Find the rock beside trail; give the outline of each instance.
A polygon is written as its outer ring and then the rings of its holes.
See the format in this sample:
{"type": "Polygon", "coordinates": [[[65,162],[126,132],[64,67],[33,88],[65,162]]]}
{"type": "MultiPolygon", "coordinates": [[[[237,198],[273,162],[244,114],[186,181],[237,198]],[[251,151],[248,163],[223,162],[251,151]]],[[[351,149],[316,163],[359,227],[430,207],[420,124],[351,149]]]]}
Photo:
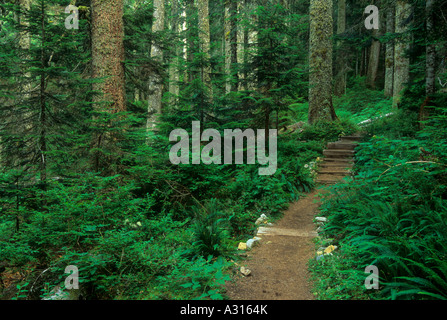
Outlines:
{"type": "Polygon", "coordinates": [[[339,247],[332,245],[331,245],[327,247],[320,247],[317,251],[317,255],[316,259],[317,261],[321,259],[326,255],[332,255],[332,252],[336,250],[339,247]]]}
{"type": "Polygon", "coordinates": [[[241,274],[245,276],[249,276],[251,274],[251,270],[247,268],[242,266],[240,269],[241,274]]]}
{"type": "Polygon", "coordinates": [[[256,226],[267,223],[268,219],[268,218],[265,214],[261,214],[261,216],[256,220],[255,225],[258,225],[256,226]]]}

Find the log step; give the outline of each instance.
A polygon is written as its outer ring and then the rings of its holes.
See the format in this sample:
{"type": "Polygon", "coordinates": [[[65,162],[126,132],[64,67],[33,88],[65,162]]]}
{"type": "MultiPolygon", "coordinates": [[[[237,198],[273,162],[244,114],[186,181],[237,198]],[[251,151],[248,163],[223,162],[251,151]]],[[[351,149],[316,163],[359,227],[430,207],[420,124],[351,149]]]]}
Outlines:
{"type": "Polygon", "coordinates": [[[331,169],[333,168],[328,169],[330,168],[324,169],[319,171],[318,174],[327,175],[336,175],[347,176],[351,173],[349,171],[341,168],[336,167],[338,168],[331,169]]]}
{"type": "Polygon", "coordinates": [[[331,142],[333,143],[328,143],[327,149],[332,150],[334,149],[339,150],[354,150],[358,145],[359,144],[355,143],[337,142],[331,142]]]}
{"type": "Polygon", "coordinates": [[[328,158],[338,158],[343,157],[341,158],[348,157],[354,157],[355,153],[355,151],[353,150],[345,150],[329,149],[325,149],[327,150],[323,150],[323,155],[328,158]]]}
{"type": "Polygon", "coordinates": [[[344,136],[340,137],[340,141],[345,142],[353,142],[357,141],[358,142],[362,140],[362,137],[357,135],[353,135],[351,136],[344,136]]]}

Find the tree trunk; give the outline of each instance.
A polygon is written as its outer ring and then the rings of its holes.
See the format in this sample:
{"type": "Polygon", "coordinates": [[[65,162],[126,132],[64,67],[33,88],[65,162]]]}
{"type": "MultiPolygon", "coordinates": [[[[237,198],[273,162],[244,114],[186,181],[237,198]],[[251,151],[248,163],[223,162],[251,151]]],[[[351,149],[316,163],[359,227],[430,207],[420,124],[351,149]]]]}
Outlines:
{"type": "Polygon", "coordinates": [[[169,85],[170,101],[170,105],[175,105],[179,94],[179,70],[180,56],[181,52],[177,37],[179,34],[179,21],[180,11],[178,5],[178,1],[172,1],[171,10],[172,21],[171,24],[171,29],[172,33],[176,36],[175,42],[172,47],[171,57],[170,61],[169,70],[169,85]]]}
{"type": "Polygon", "coordinates": [[[310,88],[309,93],[309,110],[308,120],[311,125],[319,120],[328,121],[334,121],[336,117],[332,102],[332,37],[333,33],[332,4],[332,0],[311,0],[310,5],[310,34],[309,57],[310,73],[309,84],[310,88]]]}
{"type": "MultiPolygon", "coordinates": [[[[248,63],[249,55],[256,56],[258,51],[258,17],[256,14],[258,4],[256,0],[246,0],[248,11],[248,19],[252,21],[250,21],[250,25],[254,26],[254,27],[246,29],[246,35],[245,39],[246,43],[246,51],[245,62],[248,63]]],[[[253,91],[257,89],[258,85],[256,81],[256,70],[252,70],[250,71],[246,71],[245,78],[247,82],[247,89],[253,91]]]]}
{"type": "Polygon", "coordinates": [[[186,5],[186,25],[187,29],[186,36],[186,58],[188,66],[186,69],[186,73],[185,82],[190,83],[198,77],[196,70],[191,66],[194,60],[194,54],[198,52],[197,44],[195,40],[198,36],[197,30],[197,26],[198,22],[196,20],[197,16],[196,15],[196,9],[194,5],[194,0],[187,0],[186,5]]]}
{"type": "Polygon", "coordinates": [[[111,105],[107,107],[107,111],[112,113],[125,111],[125,90],[124,86],[125,80],[123,64],[124,58],[124,50],[123,41],[124,37],[123,18],[123,0],[111,0],[107,1],[97,0],[92,0],[92,58],[93,78],[102,78],[107,77],[104,81],[94,84],[93,89],[102,93],[95,97],[95,106],[97,107],[104,101],[110,101],[111,105]]]}
{"type": "MultiPolygon", "coordinates": [[[[246,38],[246,34],[245,30],[246,28],[240,23],[236,25],[237,31],[237,63],[239,67],[238,70],[241,70],[245,63],[246,38]]],[[[246,0],[237,1],[237,5],[238,15],[242,18],[240,19],[245,19],[244,9],[246,4],[246,0]]],[[[238,71],[238,77],[239,81],[238,90],[243,91],[245,90],[245,72],[238,71]]]]}
{"type": "Polygon", "coordinates": [[[398,39],[395,45],[394,60],[394,74],[393,97],[393,107],[398,108],[401,98],[402,92],[406,83],[409,79],[409,66],[410,62],[407,56],[407,52],[409,48],[409,42],[408,37],[404,34],[408,28],[407,24],[408,24],[407,20],[411,13],[411,5],[404,1],[400,0],[396,2],[396,9],[395,32],[401,34],[400,40],[398,39]]]}
{"type": "Polygon", "coordinates": [[[235,71],[235,67],[237,63],[237,36],[236,23],[237,5],[236,1],[232,0],[227,0],[225,4],[225,62],[226,86],[226,93],[233,91],[237,91],[237,74],[235,71]]]}
{"type": "Polygon", "coordinates": [[[232,17],[230,5],[232,0],[225,0],[224,28],[225,48],[225,76],[226,74],[225,90],[226,94],[230,93],[232,85],[231,84],[232,80],[231,71],[231,31],[232,33],[231,26],[231,21],[232,17]]]}
{"type": "MultiPolygon", "coordinates": [[[[385,59],[385,78],[384,93],[386,97],[393,97],[394,68],[394,40],[387,42],[386,46],[385,59]]],[[[391,2],[387,10],[386,27],[386,33],[391,34],[395,32],[395,7],[391,2]]]]}
{"type": "Polygon", "coordinates": [[[378,72],[380,57],[380,50],[381,46],[380,42],[378,38],[380,36],[379,34],[379,30],[375,29],[374,29],[372,33],[372,45],[371,43],[369,58],[367,76],[367,86],[375,90],[376,86],[377,72],[378,72]]]}
{"type": "Polygon", "coordinates": [[[426,50],[426,102],[421,106],[419,116],[419,126],[421,130],[424,126],[424,122],[428,119],[429,115],[429,111],[427,108],[430,104],[430,100],[432,95],[436,93],[436,72],[435,68],[436,60],[436,48],[432,41],[432,36],[434,29],[434,23],[433,8],[435,0],[427,0],[426,5],[426,40],[427,38],[426,50]]]}
{"type": "MultiPolygon", "coordinates": [[[[147,131],[152,131],[156,130],[158,119],[162,112],[163,79],[160,71],[152,73],[149,80],[148,116],[147,121],[147,131]]],[[[154,20],[151,32],[156,33],[163,31],[164,27],[165,8],[164,4],[164,0],[154,0],[154,20]]],[[[163,63],[163,52],[157,43],[153,43],[151,47],[151,58],[160,65],[163,63]]]]}
{"type": "MultiPolygon", "coordinates": [[[[345,92],[346,88],[346,71],[347,67],[346,56],[344,52],[342,47],[343,45],[341,41],[337,41],[336,45],[337,49],[337,54],[336,58],[337,62],[336,61],[337,74],[335,78],[334,90],[334,94],[338,96],[342,96],[345,92]]],[[[344,33],[346,29],[346,0],[338,0],[338,11],[337,30],[337,34],[339,35],[344,33]]]]}
{"type": "Polygon", "coordinates": [[[434,29],[434,21],[433,8],[435,0],[426,0],[426,16],[427,14],[426,29],[427,34],[426,36],[428,43],[426,47],[426,95],[430,96],[434,94],[436,90],[436,72],[435,68],[436,58],[436,47],[432,40],[432,36],[434,29]]]}
{"type": "Polygon", "coordinates": [[[41,9],[41,57],[40,66],[41,70],[40,79],[40,97],[39,124],[40,128],[39,137],[40,165],[40,180],[44,190],[46,190],[47,174],[47,143],[46,134],[47,124],[46,95],[45,91],[46,85],[45,76],[46,60],[46,56],[45,49],[47,44],[46,42],[45,23],[46,19],[45,14],[45,6],[42,2],[41,9]]]}
{"type": "Polygon", "coordinates": [[[197,3],[198,8],[199,44],[199,49],[202,54],[204,59],[202,68],[201,69],[201,79],[207,90],[208,99],[212,100],[213,93],[211,81],[210,49],[210,36],[209,13],[209,4],[208,0],[198,0],[197,3]]]}
{"type": "MultiPolygon", "coordinates": [[[[94,107],[96,111],[101,112],[114,113],[121,112],[126,110],[125,95],[125,79],[123,62],[124,60],[124,49],[123,0],[111,0],[107,1],[99,0],[92,0],[91,5],[92,11],[91,15],[92,27],[92,77],[101,81],[93,84],[93,89],[96,93],[93,99],[94,107]]],[[[105,133],[100,133],[95,137],[94,146],[97,150],[94,156],[94,162],[95,170],[98,171],[102,168],[109,167],[111,159],[100,151],[103,148],[107,148],[117,154],[116,146],[110,133],[110,128],[113,128],[113,124],[109,123],[109,128],[103,128],[105,133]],[[104,165],[99,165],[101,161],[104,165]]]]}

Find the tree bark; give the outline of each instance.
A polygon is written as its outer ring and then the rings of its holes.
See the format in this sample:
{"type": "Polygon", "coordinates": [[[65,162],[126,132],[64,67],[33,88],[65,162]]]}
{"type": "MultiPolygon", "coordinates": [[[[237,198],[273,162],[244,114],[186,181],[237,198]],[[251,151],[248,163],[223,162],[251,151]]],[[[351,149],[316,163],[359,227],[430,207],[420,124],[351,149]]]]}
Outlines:
{"type": "Polygon", "coordinates": [[[209,4],[208,0],[198,0],[197,3],[198,8],[199,44],[199,49],[202,54],[204,59],[203,63],[203,67],[201,69],[201,79],[207,90],[208,99],[212,100],[213,94],[211,79],[210,51],[210,36],[209,13],[209,4]]]}
{"type": "MultiPolygon", "coordinates": [[[[344,94],[346,89],[346,73],[347,65],[346,56],[342,49],[343,43],[339,40],[336,44],[337,49],[336,66],[337,70],[337,74],[335,78],[334,91],[334,95],[340,96],[344,94]]],[[[337,17],[338,15],[337,26],[337,34],[339,35],[344,33],[346,29],[346,0],[338,0],[338,12],[337,17]]]]}
{"type": "Polygon", "coordinates": [[[226,85],[226,93],[233,91],[237,91],[238,84],[237,77],[237,72],[235,72],[235,67],[237,63],[237,35],[236,24],[237,4],[235,0],[226,0],[225,5],[225,68],[226,78],[227,76],[226,85]]]}
{"type": "MultiPolygon", "coordinates": [[[[163,79],[160,72],[153,72],[149,80],[149,90],[148,107],[147,132],[156,130],[158,119],[162,112],[163,79]]],[[[165,11],[164,0],[154,0],[154,20],[152,28],[152,32],[155,33],[163,31],[164,27],[165,11]]],[[[163,52],[157,43],[153,43],[151,47],[151,57],[154,61],[156,63],[160,65],[163,63],[163,52]]]]}
{"type": "MultiPolygon", "coordinates": [[[[250,25],[254,27],[246,29],[245,42],[246,40],[245,62],[248,63],[249,55],[256,56],[258,51],[258,25],[259,21],[256,12],[258,4],[256,0],[248,0],[246,2],[248,10],[248,18],[250,21],[250,25]]],[[[247,89],[253,91],[257,89],[258,85],[256,81],[256,70],[252,70],[250,71],[246,71],[245,77],[247,85],[247,89]]]]}
{"type": "Polygon", "coordinates": [[[432,41],[432,36],[434,29],[434,21],[433,8],[435,0],[426,0],[426,40],[427,38],[426,50],[426,103],[422,104],[419,115],[419,125],[420,129],[423,129],[424,123],[429,117],[429,109],[427,108],[430,104],[432,95],[436,93],[436,72],[435,68],[436,62],[436,48],[432,41]]]}
{"type": "Polygon", "coordinates": [[[380,34],[379,35],[379,30],[375,29],[374,29],[372,33],[372,43],[370,49],[368,68],[367,75],[367,86],[375,90],[376,86],[377,73],[378,71],[380,58],[380,54],[381,44],[378,38],[379,38],[380,34]]]}
{"type": "Polygon", "coordinates": [[[93,85],[94,90],[101,93],[94,98],[95,106],[101,110],[113,113],[125,111],[126,107],[125,102],[125,80],[123,63],[124,59],[124,48],[123,41],[124,37],[123,16],[123,0],[111,0],[107,1],[99,0],[92,0],[92,60],[93,78],[105,78],[105,80],[93,85]],[[105,101],[110,101],[111,105],[105,108],[98,106],[105,101]]]}
{"type": "Polygon", "coordinates": [[[194,0],[186,0],[186,26],[187,30],[186,35],[186,59],[188,63],[188,67],[186,69],[186,73],[185,82],[190,83],[198,77],[197,73],[191,65],[194,60],[194,54],[198,52],[198,48],[197,43],[194,39],[198,38],[197,27],[198,21],[196,20],[197,16],[196,9],[194,5],[194,0]]]}
{"type": "Polygon", "coordinates": [[[309,111],[308,120],[310,124],[320,121],[334,121],[336,117],[332,102],[332,37],[333,33],[332,4],[332,0],[311,0],[310,5],[310,42],[309,49],[310,53],[309,58],[310,71],[309,86],[309,111]]]}
{"type": "MultiPolygon", "coordinates": [[[[237,31],[237,63],[239,67],[238,70],[238,80],[239,78],[238,90],[243,91],[246,89],[245,84],[245,72],[240,71],[242,66],[244,66],[246,59],[245,60],[246,54],[245,55],[246,47],[246,34],[244,25],[240,23],[236,25],[237,31]]],[[[245,19],[245,13],[244,9],[246,5],[246,0],[242,0],[237,2],[237,6],[238,14],[243,19],[245,19]]]]}
{"type": "MultiPolygon", "coordinates": [[[[392,40],[387,42],[386,46],[385,59],[385,78],[384,93],[386,97],[393,97],[394,67],[394,40],[392,40]]],[[[387,10],[386,27],[386,33],[391,34],[395,32],[395,7],[391,2],[387,10]]]]}
{"type": "MultiPolygon", "coordinates": [[[[92,0],[91,5],[92,11],[91,15],[92,23],[92,78],[102,80],[93,84],[92,87],[96,94],[93,98],[93,104],[96,111],[106,113],[118,113],[126,110],[124,62],[124,49],[123,0],[92,0]]],[[[116,145],[110,131],[113,127],[113,123],[108,123],[108,128],[103,128],[104,132],[97,134],[94,140],[94,148],[98,150],[94,154],[94,168],[97,172],[98,170],[110,167],[112,160],[110,154],[116,155],[120,151],[116,149],[116,145]],[[101,150],[105,148],[109,150],[108,155],[104,154],[101,150]]]]}
{"type": "Polygon", "coordinates": [[[426,24],[426,36],[428,43],[426,47],[426,95],[430,96],[434,94],[436,90],[436,72],[435,68],[436,60],[436,46],[432,42],[432,34],[434,30],[434,22],[433,7],[436,0],[426,0],[426,13],[427,17],[426,24]]]}
{"type": "Polygon", "coordinates": [[[181,49],[177,39],[177,37],[179,34],[179,21],[180,11],[178,5],[178,1],[172,1],[171,10],[172,21],[171,22],[171,29],[172,33],[176,36],[176,39],[172,49],[170,60],[169,71],[169,85],[170,101],[170,105],[175,105],[179,94],[179,68],[181,49]]]}
{"type": "Polygon", "coordinates": [[[402,34],[395,44],[394,61],[394,74],[393,97],[393,107],[398,109],[405,84],[409,79],[409,66],[410,62],[407,56],[407,52],[409,48],[409,42],[408,38],[405,34],[408,28],[407,24],[408,24],[407,20],[411,13],[411,5],[404,1],[400,0],[396,2],[396,9],[395,32],[402,34]]]}
{"type": "Polygon", "coordinates": [[[46,96],[45,90],[46,86],[45,76],[46,60],[46,56],[45,49],[47,44],[46,42],[45,23],[46,19],[45,14],[45,6],[42,2],[41,9],[41,21],[40,25],[41,29],[41,57],[40,65],[41,69],[40,80],[40,97],[39,124],[40,128],[39,137],[40,165],[40,180],[44,190],[46,190],[47,174],[47,141],[46,137],[47,121],[46,96]]]}

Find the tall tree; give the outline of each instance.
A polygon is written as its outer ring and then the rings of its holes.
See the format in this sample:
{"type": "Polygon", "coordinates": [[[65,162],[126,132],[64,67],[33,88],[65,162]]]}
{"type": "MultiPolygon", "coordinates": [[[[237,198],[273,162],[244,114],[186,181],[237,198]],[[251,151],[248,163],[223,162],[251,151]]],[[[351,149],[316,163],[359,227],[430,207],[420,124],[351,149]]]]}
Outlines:
{"type": "Polygon", "coordinates": [[[376,83],[377,75],[379,67],[381,47],[381,44],[379,40],[380,33],[380,29],[373,29],[371,39],[372,37],[372,41],[369,52],[369,59],[367,73],[367,84],[370,88],[375,89],[376,87],[376,83]]]}
{"type": "MultiPolygon", "coordinates": [[[[161,71],[156,71],[151,74],[149,81],[149,92],[148,107],[147,130],[152,130],[156,129],[157,119],[160,115],[162,111],[163,78],[162,77],[161,71]]],[[[152,33],[158,33],[164,30],[165,18],[165,9],[164,0],[154,0],[154,20],[152,27],[152,33]]],[[[163,52],[158,43],[152,43],[150,55],[156,65],[161,65],[163,62],[163,52]]]]}
{"type": "Polygon", "coordinates": [[[181,46],[179,42],[179,36],[181,32],[181,26],[180,22],[181,10],[180,11],[178,0],[173,0],[171,4],[171,20],[170,18],[171,31],[175,39],[175,41],[172,46],[171,53],[169,69],[169,82],[170,104],[172,105],[176,103],[179,92],[179,86],[180,72],[179,68],[181,56],[181,46]]]}
{"type": "Polygon", "coordinates": [[[185,34],[186,48],[186,59],[188,66],[185,70],[186,70],[185,83],[192,83],[198,76],[196,68],[192,66],[195,59],[195,55],[198,51],[198,24],[196,8],[194,5],[194,0],[186,0],[185,17],[186,30],[185,34]]]}
{"type": "Polygon", "coordinates": [[[124,63],[124,47],[123,42],[124,38],[123,15],[123,0],[112,0],[108,1],[96,0],[92,0],[92,60],[93,78],[98,79],[104,79],[104,81],[97,82],[94,86],[94,90],[100,93],[95,96],[95,105],[100,106],[105,100],[112,103],[107,107],[107,111],[114,113],[126,110],[124,81],[125,81],[123,61],[124,63]]]}
{"type": "MultiPolygon", "coordinates": [[[[347,65],[346,56],[342,49],[342,41],[338,40],[336,43],[337,52],[336,59],[336,66],[337,73],[335,77],[334,92],[335,95],[340,96],[344,94],[346,89],[346,73],[347,65]]],[[[346,0],[338,0],[337,27],[337,35],[345,34],[346,28],[346,0]]]]}
{"type": "Polygon", "coordinates": [[[328,121],[332,121],[336,119],[336,115],[333,107],[332,98],[332,45],[333,25],[332,10],[333,4],[332,0],[310,0],[310,25],[309,64],[310,68],[309,87],[309,111],[308,120],[311,125],[319,120],[328,121]]]}
{"type": "Polygon", "coordinates": [[[395,32],[400,34],[400,38],[396,39],[394,57],[394,74],[393,97],[393,105],[396,109],[398,107],[401,99],[402,92],[406,83],[408,82],[409,78],[410,61],[408,57],[409,44],[408,35],[409,18],[411,13],[411,6],[407,1],[401,0],[397,0],[396,5],[395,32]]]}
{"type": "MultiPolygon", "coordinates": [[[[247,0],[243,0],[241,1],[237,1],[237,13],[240,18],[238,23],[236,27],[237,29],[237,62],[238,66],[242,66],[243,66],[246,60],[246,55],[247,57],[246,50],[247,46],[246,46],[248,35],[246,26],[241,22],[245,20],[245,11],[247,0]]],[[[242,91],[246,89],[245,84],[246,72],[240,67],[238,69],[238,77],[239,81],[238,90],[242,91]]]]}
{"type": "Polygon", "coordinates": [[[436,72],[435,68],[436,60],[436,47],[433,42],[434,22],[434,8],[435,0],[426,0],[426,37],[427,41],[426,50],[426,94],[428,97],[434,94],[436,90],[436,72]]]}
{"type": "MultiPolygon", "coordinates": [[[[385,76],[384,93],[386,97],[393,97],[394,71],[394,40],[390,40],[386,43],[385,56],[385,76]]],[[[386,13],[386,32],[388,36],[394,33],[395,29],[395,4],[388,0],[388,7],[386,13]]]]}
{"type": "Polygon", "coordinates": [[[235,67],[237,63],[237,31],[236,26],[237,4],[236,0],[225,0],[225,23],[224,21],[225,29],[225,72],[227,77],[226,82],[226,93],[237,90],[238,84],[237,76],[237,72],[235,72],[235,67]]]}
{"type": "Polygon", "coordinates": [[[434,22],[434,8],[435,0],[427,0],[425,9],[426,13],[426,42],[427,40],[426,49],[426,76],[425,74],[426,82],[426,101],[421,107],[419,115],[419,124],[420,128],[424,128],[424,121],[428,119],[429,115],[429,111],[427,107],[430,105],[430,100],[435,92],[436,94],[436,72],[435,68],[436,62],[436,47],[433,42],[434,22]]]}
{"type": "MultiPolygon", "coordinates": [[[[95,110],[100,113],[112,114],[126,110],[125,90],[124,57],[124,49],[123,0],[111,0],[107,1],[99,0],[91,0],[92,11],[91,15],[92,23],[92,74],[93,78],[102,80],[93,84],[93,89],[96,93],[93,99],[95,110]]],[[[99,150],[106,148],[113,151],[114,147],[110,133],[110,129],[114,127],[110,122],[107,128],[102,128],[97,135],[94,142],[96,150],[94,161],[95,171],[100,169],[100,159],[103,159],[105,154],[101,155],[99,150]]]]}
{"type": "Polygon", "coordinates": [[[209,11],[209,0],[198,0],[197,3],[198,14],[199,40],[199,49],[202,57],[201,80],[207,89],[207,93],[208,97],[212,100],[213,92],[211,81],[211,75],[210,52],[210,34],[209,11]]]}

